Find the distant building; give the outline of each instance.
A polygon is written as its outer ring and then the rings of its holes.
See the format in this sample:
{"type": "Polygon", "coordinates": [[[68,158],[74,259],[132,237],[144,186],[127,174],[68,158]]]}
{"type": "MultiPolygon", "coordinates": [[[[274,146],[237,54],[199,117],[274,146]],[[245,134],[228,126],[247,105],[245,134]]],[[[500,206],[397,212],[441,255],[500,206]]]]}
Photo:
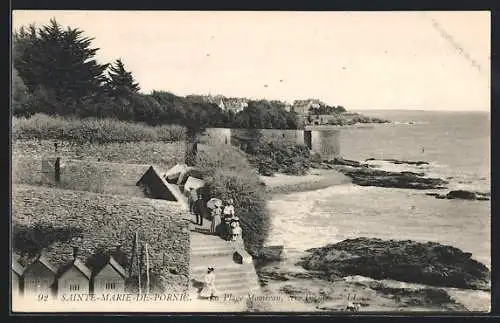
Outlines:
{"type": "Polygon", "coordinates": [[[78,258],[77,252],[74,252],[74,259],[67,265],[62,267],[58,276],[58,294],[60,295],[76,293],[84,294],[88,294],[90,290],[90,283],[92,274],[90,269],[81,261],[78,258]]]}
{"type": "Polygon", "coordinates": [[[12,293],[13,295],[17,295],[21,293],[22,289],[22,278],[25,268],[21,265],[19,263],[16,259],[12,259],[11,274],[12,280],[11,278],[12,284],[12,293]]]}
{"type": "Polygon", "coordinates": [[[107,264],[94,276],[93,281],[93,293],[123,293],[125,289],[125,281],[128,276],[125,270],[113,257],[109,257],[107,264]]]}
{"type": "Polygon", "coordinates": [[[296,112],[297,114],[302,115],[306,115],[309,113],[309,109],[312,108],[318,108],[322,105],[324,105],[324,103],[319,100],[315,99],[308,99],[306,100],[295,100],[292,106],[292,110],[296,112]]]}
{"type": "Polygon", "coordinates": [[[24,294],[47,295],[49,296],[53,294],[54,290],[54,284],[56,280],[57,271],[42,254],[30,265],[25,269],[23,277],[24,283],[24,294]]]}
{"type": "Polygon", "coordinates": [[[248,106],[248,103],[246,99],[242,98],[221,98],[218,105],[221,110],[226,111],[232,111],[235,113],[237,113],[243,110],[244,110],[244,108],[248,106]]]}

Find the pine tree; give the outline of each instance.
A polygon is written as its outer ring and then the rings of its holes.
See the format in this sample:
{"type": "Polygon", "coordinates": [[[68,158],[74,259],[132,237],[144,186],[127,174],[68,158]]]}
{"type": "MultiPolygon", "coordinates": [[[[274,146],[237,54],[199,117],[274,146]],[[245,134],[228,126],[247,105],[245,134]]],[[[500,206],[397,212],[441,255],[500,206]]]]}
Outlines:
{"type": "Polygon", "coordinates": [[[114,64],[110,64],[108,73],[109,75],[107,85],[111,95],[118,98],[123,97],[128,97],[132,93],[137,93],[140,89],[139,84],[135,82],[131,72],[127,71],[126,70],[123,63],[121,59],[117,59],[114,64]]]}
{"type": "Polygon", "coordinates": [[[29,26],[28,30],[21,29],[14,36],[14,42],[17,46],[14,61],[14,65],[30,93],[42,92],[49,96],[53,106],[48,113],[61,114],[75,113],[69,107],[76,107],[82,102],[86,102],[98,96],[103,90],[103,85],[106,79],[104,73],[109,64],[99,65],[94,58],[98,48],[90,48],[93,38],[83,37],[83,31],[69,27],[64,31],[55,19],[51,19],[49,24],[38,28],[33,25],[29,26]]]}

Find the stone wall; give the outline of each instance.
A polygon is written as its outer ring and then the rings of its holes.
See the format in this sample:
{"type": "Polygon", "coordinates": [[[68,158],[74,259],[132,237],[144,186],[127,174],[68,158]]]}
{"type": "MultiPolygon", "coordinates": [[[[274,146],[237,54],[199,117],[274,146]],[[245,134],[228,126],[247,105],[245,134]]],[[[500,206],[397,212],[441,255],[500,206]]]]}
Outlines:
{"type": "Polygon", "coordinates": [[[98,162],[89,160],[61,159],[61,182],[57,184],[53,181],[42,180],[42,162],[51,158],[40,158],[28,156],[14,155],[12,158],[12,184],[41,185],[66,189],[87,191],[101,193],[144,197],[142,190],[135,184],[147,170],[150,165],[132,164],[125,164],[105,162],[98,162]]]}
{"type": "MultiPolygon", "coordinates": [[[[158,291],[175,292],[185,291],[188,286],[190,238],[185,211],[180,208],[178,203],[125,196],[111,196],[79,191],[73,191],[25,185],[15,185],[12,194],[12,223],[32,226],[38,222],[50,224],[56,228],[69,226],[82,229],[83,239],[79,242],[75,242],[80,249],[80,255],[85,262],[99,247],[114,248],[119,244],[130,260],[132,256],[134,234],[138,231],[141,244],[148,243],[149,247],[151,275],[155,277],[155,284],[152,288],[158,291]]],[[[44,252],[55,268],[71,260],[73,251],[71,242],[55,242],[44,252]]]]}
{"type": "Polygon", "coordinates": [[[232,129],[226,128],[209,128],[205,130],[203,134],[200,138],[200,143],[210,145],[232,144],[231,143],[231,133],[232,129]]]}
{"type": "MultiPolygon", "coordinates": [[[[98,144],[78,144],[62,141],[58,141],[58,151],[57,155],[65,159],[73,159],[95,161],[103,161],[121,163],[159,165],[167,169],[178,163],[184,163],[184,156],[185,146],[184,142],[167,143],[159,142],[141,142],[98,144]]],[[[54,141],[50,140],[14,140],[12,143],[12,153],[13,157],[20,156],[31,156],[36,158],[51,157],[55,156],[54,141]]]]}

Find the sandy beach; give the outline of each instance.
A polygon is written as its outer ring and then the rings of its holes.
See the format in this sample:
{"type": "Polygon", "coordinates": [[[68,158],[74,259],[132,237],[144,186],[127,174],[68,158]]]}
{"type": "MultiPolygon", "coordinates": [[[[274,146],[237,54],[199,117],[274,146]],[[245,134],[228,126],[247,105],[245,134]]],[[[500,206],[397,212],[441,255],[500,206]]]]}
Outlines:
{"type": "Polygon", "coordinates": [[[331,186],[351,183],[351,179],[337,171],[333,170],[314,169],[310,169],[308,174],[300,176],[281,174],[276,174],[272,177],[266,176],[261,176],[261,180],[265,183],[267,191],[272,194],[283,194],[295,192],[302,192],[326,188],[331,186]]]}

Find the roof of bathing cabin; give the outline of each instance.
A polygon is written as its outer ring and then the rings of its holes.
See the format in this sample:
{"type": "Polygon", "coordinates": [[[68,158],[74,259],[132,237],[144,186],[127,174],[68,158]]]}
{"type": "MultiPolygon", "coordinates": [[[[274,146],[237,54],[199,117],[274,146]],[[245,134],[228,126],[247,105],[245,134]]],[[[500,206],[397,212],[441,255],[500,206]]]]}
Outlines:
{"type": "Polygon", "coordinates": [[[205,184],[205,182],[201,179],[195,177],[189,176],[184,186],[184,191],[187,192],[192,188],[196,190],[204,186],[205,184]]]}
{"type": "Polygon", "coordinates": [[[150,166],[149,168],[143,175],[136,184],[138,186],[144,185],[147,187],[154,187],[161,191],[154,195],[162,196],[163,199],[174,201],[181,201],[183,197],[178,187],[174,184],[170,183],[161,175],[163,172],[158,169],[154,166],[150,166]]]}
{"type": "Polygon", "coordinates": [[[37,264],[39,264],[38,263],[42,265],[55,275],[57,274],[57,270],[55,269],[44,255],[41,255],[32,263],[28,266],[27,267],[24,272],[29,272],[31,268],[37,264]]]}
{"type": "Polygon", "coordinates": [[[61,268],[58,274],[58,279],[62,277],[66,272],[72,268],[76,269],[84,276],[89,280],[91,279],[92,273],[90,269],[80,260],[79,259],[75,259],[61,268]]]}
{"type": "Polygon", "coordinates": [[[124,268],[111,256],[110,256],[107,263],[97,272],[96,272],[95,276],[98,276],[107,265],[109,265],[124,279],[128,277],[128,276],[124,268]]]}
{"type": "Polygon", "coordinates": [[[12,262],[12,271],[16,273],[18,276],[22,276],[23,273],[25,269],[23,266],[18,263],[16,259],[13,259],[12,262]]]}
{"type": "Polygon", "coordinates": [[[181,175],[187,171],[189,167],[185,164],[176,164],[176,165],[167,171],[164,175],[165,179],[170,183],[177,183],[177,181],[181,175]]]}

